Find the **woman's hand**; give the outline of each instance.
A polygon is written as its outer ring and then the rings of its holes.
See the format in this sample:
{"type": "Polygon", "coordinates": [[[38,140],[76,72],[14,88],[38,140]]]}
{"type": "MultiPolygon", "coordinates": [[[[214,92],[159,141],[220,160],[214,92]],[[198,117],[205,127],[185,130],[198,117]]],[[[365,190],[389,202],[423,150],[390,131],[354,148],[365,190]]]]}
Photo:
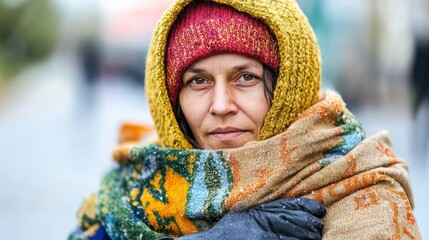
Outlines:
{"type": "Polygon", "coordinates": [[[257,206],[252,208],[247,211],[237,212],[231,212],[227,214],[209,230],[194,234],[183,236],[177,239],[184,240],[210,240],[229,239],[233,240],[250,239],[321,239],[323,226],[322,218],[326,213],[326,208],[322,205],[314,200],[303,198],[288,198],[286,199],[280,199],[257,206]]]}
{"type": "Polygon", "coordinates": [[[303,198],[290,198],[286,199],[280,199],[257,206],[249,210],[250,215],[254,218],[261,230],[268,232],[272,232],[279,237],[273,239],[321,239],[323,227],[322,217],[326,215],[326,208],[319,203],[311,199],[303,198]]]}

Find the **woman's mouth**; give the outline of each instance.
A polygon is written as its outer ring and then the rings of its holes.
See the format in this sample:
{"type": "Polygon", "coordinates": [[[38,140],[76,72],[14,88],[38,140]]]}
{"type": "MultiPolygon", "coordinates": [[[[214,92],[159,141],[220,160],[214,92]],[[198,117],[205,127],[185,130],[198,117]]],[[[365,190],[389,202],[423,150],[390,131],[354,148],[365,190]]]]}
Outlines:
{"type": "Polygon", "coordinates": [[[210,132],[210,135],[216,139],[221,140],[231,140],[236,138],[247,132],[249,132],[248,131],[231,127],[226,127],[224,128],[217,128],[214,130],[210,132]]]}

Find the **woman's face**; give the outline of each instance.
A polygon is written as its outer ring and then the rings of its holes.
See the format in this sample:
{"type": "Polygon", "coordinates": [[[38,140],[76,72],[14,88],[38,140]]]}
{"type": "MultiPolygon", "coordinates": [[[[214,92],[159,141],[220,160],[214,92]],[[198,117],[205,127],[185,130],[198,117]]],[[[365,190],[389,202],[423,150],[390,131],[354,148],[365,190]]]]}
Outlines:
{"type": "Polygon", "coordinates": [[[249,142],[257,139],[270,106],[264,90],[263,73],[263,67],[260,62],[251,58],[241,55],[240,54],[220,54],[205,58],[195,63],[187,69],[183,76],[182,80],[183,86],[179,94],[179,100],[182,111],[192,131],[195,140],[200,148],[205,149],[219,149],[240,147],[249,142]]]}

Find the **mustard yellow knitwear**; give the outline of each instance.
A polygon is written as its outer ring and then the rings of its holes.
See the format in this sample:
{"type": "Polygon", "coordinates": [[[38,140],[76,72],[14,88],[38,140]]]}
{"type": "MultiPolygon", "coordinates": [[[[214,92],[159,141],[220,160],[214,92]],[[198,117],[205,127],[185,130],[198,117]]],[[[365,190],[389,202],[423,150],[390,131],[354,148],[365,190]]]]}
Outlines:
{"type": "MultiPolygon", "coordinates": [[[[296,119],[299,114],[312,105],[317,102],[321,81],[321,64],[319,51],[316,38],[310,25],[295,0],[214,0],[213,2],[229,5],[239,11],[245,12],[264,22],[270,27],[277,39],[280,59],[280,69],[273,101],[258,140],[264,140],[279,134],[287,129],[290,124],[296,119]]],[[[186,140],[177,123],[168,97],[166,85],[165,61],[167,41],[169,32],[181,10],[191,2],[191,0],[178,0],[164,13],[155,30],[151,41],[146,64],[146,93],[158,136],[160,146],[181,149],[192,149],[192,145],[186,140]]]]}

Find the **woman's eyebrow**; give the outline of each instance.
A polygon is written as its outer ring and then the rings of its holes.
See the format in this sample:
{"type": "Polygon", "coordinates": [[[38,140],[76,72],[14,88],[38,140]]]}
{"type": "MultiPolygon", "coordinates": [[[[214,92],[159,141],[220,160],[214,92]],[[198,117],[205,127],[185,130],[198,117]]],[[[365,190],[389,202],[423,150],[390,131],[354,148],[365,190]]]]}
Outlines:
{"type": "Polygon", "coordinates": [[[207,72],[206,70],[199,68],[191,68],[193,67],[189,68],[185,71],[185,73],[189,72],[190,73],[202,74],[207,72]]]}
{"type": "Polygon", "coordinates": [[[237,71],[240,71],[250,69],[260,69],[258,65],[255,63],[246,63],[246,64],[235,66],[233,69],[237,71]]]}
{"type": "MultiPolygon", "coordinates": [[[[249,63],[251,62],[243,64],[242,65],[238,65],[233,67],[233,70],[238,71],[240,71],[248,69],[260,69],[260,67],[255,63],[249,63]]],[[[204,69],[200,68],[195,68],[191,67],[186,70],[185,73],[188,73],[203,74],[208,72],[204,69]]]]}

